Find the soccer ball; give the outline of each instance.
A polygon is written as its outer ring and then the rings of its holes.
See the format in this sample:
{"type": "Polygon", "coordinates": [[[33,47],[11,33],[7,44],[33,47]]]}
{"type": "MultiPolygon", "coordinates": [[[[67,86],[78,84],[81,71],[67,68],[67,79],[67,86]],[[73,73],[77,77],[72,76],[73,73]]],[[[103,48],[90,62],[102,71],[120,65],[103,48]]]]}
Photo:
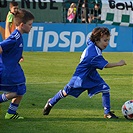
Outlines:
{"type": "Polygon", "coordinates": [[[126,119],[131,119],[129,120],[133,119],[133,100],[129,100],[125,102],[122,107],[122,113],[126,119]]]}

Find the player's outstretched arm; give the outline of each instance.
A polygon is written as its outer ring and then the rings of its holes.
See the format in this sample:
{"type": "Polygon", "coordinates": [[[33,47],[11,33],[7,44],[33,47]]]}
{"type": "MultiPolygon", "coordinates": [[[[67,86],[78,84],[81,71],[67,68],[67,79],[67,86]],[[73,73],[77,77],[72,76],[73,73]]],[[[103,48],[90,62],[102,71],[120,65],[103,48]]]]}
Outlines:
{"type": "Polygon", "coordinates": [[[104,67],[106,68],[110,68],[120,66],[126,65],[126,62],[123,60],[118,61],[120,62],[113,63],[109,63],[104,67]]]}

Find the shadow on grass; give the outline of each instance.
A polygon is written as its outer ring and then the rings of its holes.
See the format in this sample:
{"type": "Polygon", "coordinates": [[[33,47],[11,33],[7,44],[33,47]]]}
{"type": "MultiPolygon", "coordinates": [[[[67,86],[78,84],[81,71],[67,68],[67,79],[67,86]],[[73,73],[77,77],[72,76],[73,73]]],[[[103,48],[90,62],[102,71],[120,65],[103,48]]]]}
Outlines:
{"type": "Polygon", "coordinates": [[[75,121],[79,122],[77,121],[86,122],[91,122],[89,121],[97,122],[101,121],[106,122],[133,122],[133,120],[128,120],[124,118],[115,119],[111,119],[99,118],[88,118],[90,117],[85,118],[77,117],[78,118],[74,118],[68,117],[70,118],[64,117],[53,117],[45,116],[42,118],[26,118],[23,120],[20,121],[24,121],[31,122],[29,121],[36,122],[77,122],[75,121]]]}

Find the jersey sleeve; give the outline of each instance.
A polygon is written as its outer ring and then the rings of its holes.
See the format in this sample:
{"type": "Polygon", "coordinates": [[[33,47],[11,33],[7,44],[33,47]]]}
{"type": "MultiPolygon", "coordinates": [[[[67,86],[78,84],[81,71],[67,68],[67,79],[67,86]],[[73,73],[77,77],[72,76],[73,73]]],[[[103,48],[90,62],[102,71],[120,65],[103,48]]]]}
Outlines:
{"type": "Polygon", "coordinates": [[[5,40],[1,42],[0,43],[1,49],[2,47],[3,52],[5,52],[9,50],[14,47],[14,46],[16,43],[16,38],[11,36],[5,40]]]}
{"type": "Polygon", "coordinates": [[[108,61],[104,59],[102,55],[100,55],[98,56],[93,58],[91,62],[91,64],[94,68],[102,70],[108,63],[108,61]]]}

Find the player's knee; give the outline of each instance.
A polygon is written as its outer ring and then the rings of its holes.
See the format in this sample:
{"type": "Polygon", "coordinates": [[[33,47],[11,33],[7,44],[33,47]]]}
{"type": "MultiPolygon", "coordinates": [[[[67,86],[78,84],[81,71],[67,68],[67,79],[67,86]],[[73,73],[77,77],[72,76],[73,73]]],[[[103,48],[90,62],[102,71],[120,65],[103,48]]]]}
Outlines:
{"type": "Polygon", "coordinates": [[[2,94],[3,96],[2,97],[7,100],[9,100],[17,96],[17,93],[15,92],[11,92],[2,94]]]}
{"type": "Polygon", "coordinates": [[[65,98],[67,95],[68,94],[64,91],[66,90],[62,90],[62,93],[65,98]]]}

